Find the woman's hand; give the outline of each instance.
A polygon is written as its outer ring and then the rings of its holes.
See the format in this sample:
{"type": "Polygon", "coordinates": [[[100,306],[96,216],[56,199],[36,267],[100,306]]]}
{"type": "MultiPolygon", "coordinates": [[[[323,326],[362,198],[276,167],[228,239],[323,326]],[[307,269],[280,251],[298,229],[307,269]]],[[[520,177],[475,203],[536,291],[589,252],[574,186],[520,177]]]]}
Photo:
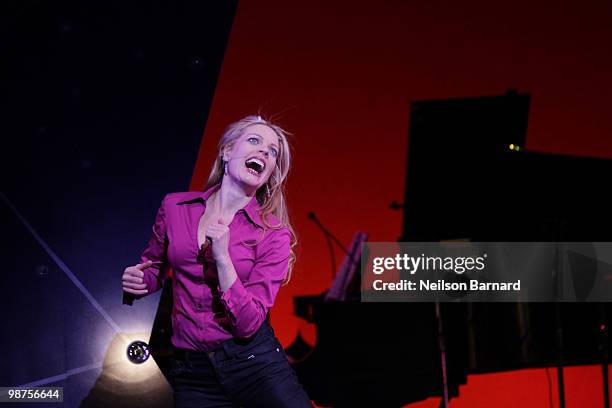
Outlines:
{"type": "Polygon", "coordinates": [[[210,224],[206,226],[205,233],[206,237],[212,241],[212,254],[217,264],[225,264],[231,261],[228,250],[230,237],[229,227],[219,220],[217,224],[210,224]]]}
{"type": "Polygon", "coordinates": [[[143,270],[151,266],[154,263],[151,261],[146,261],[148,262],[138,264],[134,266],[127,267],[124,271],[122,278],[122,287],[124,292],[130,293],[136,295],[143,295],[148,293],[147,287],[143,279],[144,274],[143,270]]]}

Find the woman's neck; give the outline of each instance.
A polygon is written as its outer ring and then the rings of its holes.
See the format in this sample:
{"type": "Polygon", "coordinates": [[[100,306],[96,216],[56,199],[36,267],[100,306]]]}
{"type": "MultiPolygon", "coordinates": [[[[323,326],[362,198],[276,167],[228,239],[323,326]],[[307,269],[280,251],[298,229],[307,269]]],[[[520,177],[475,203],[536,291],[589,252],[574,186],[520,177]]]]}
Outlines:
{"type": "Polygon", "coordinates": [[[239,186],[228,177],[223,178],[220,189],[215,193],[216,205],[223,217],[232,218],[236,212],[246,206],[254,196],[256,190],[253,191],[252,195],[247,194],[245,190],[239,186]]]}

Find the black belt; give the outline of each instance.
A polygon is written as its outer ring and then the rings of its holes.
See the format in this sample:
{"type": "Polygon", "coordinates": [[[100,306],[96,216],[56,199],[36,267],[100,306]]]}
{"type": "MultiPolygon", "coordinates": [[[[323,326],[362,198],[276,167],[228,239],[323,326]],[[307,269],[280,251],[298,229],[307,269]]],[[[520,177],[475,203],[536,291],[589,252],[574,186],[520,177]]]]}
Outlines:
{"type": "Polygon", "coordinates": [[[210,351],[202,351],[186,349],[174,348],[173,350],[174,358],[182,360],[194,360],[213,359],[215,354],[223,350],[222,346],[210,351]]]}
{"type": "Polygon", "coordinates": [[[225,351],[224,346],[227,342],[231,349],[232,344],[247,344],[253,340],[264,331],[268,331],[272,335],[274,335],[273,330],[268,322],[269,315],[268,313],[267,319],[259,328],[253,336],[247,339],[231,338],[223,341],[223,342],[213,349],[208,351],[204,351],[178,348],[174,347],[173,350],[175,358],[185,360],[189,359],[194,360],[201,359],[212,359],[216,353],[225,351]]]}

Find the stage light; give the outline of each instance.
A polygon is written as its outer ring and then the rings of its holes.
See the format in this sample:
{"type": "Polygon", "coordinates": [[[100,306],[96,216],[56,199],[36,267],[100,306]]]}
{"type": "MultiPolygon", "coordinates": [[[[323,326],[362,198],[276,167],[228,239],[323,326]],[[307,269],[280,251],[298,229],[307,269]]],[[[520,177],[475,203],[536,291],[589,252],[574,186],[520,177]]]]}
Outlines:
{"type": "Polygon", "coordinates": [[[142,341],[135,341],[130,343],[126,350],[128,359],[135,364],[141,364],[145,362],[149,358],[150,354],[150,350],[148,344],[142,341]]]}
{"type": "Polygon", "coordinates": [[[118,333],[107,347],[103,365],[104,374],[107,380],[118,384],[122,384],[126,386],[136,386],[140,387],[145,383],[149,383],[159,376],[163,377],[151,352],[151,348],[148,344],[150,333],[144,332],[137,332],[133,333],[118,333]],[[140,363],[132,361],[130,357],[130,348],[136,357],[140,355],[144,357],[148,354],[150,358],[137,358],[136,361],[141,361],[140,363]]]}
{"type": "Polygon", "coordinates": [[[150,332],[125,333],[121,332],[115,335],[109,344],[106,344],[106,350],[101,371],[90,393],[92,399],[90,404],[81,403],[81,406],[110,406],[109,401],[121,402],[115,406],[130,407],[148,406],[153,407],[167,407],[172,406],[172,388],[160,370],[152,353],[147,360],[140,363],[131,362],[128,351],[132,346],[135,355],[147,355],[146,351],[151,349],[148,343],[150,336],[150,332]]]}

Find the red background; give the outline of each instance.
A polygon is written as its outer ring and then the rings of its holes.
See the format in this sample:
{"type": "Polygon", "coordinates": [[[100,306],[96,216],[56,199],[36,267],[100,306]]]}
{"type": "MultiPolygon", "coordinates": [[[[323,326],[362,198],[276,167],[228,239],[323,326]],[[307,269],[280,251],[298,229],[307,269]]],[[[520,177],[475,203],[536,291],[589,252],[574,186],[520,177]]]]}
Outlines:
{"type": "MultiPolygon", "coordinates": [[[[292,300],[295,295],[317,294],[329,287],[331,280],[328,251],[319,229],[306,218],[309,211],[315,211],[320,219],[347,246],[356,230],[368,231],[371,241],[396,241],[401,231],[402,213],[388,209],[392,200],[402,201],[406,163],[409,103],[416,100],[504,94],[509,87],[532,94],[532,100],[526,148],[530,150],[612,158],[612,122],[609,102],[612,96],[612,60],[610,50],[612,35],[612,2],[469,1],[387,2],[323,1],[304,3],[244,0],[239,3],[190,188],[201,189],[207,177],[224,126],[248,114],[260,111],[293,133],[294,163],[287,190],[292,219],[299,237],[299,257],[292,282],[281,290],[271,317],[280,341],[289,346],[299,329],[309,342],[315,342],[315,330],[293,316],[292,300]]],[[[549,403],[545,370],[524,370],[510,373],[471,376],[453,407],[484,405],[541,407],[549,403]]],[[[601,377],[596,367],[566,369],[568,406],[601,406],[601,377]]],[[[550,371],[552,384],[556,382],[555,371],[550,371]]],[[[337,251],[338,265],[343,256],[337,251]]]]}

